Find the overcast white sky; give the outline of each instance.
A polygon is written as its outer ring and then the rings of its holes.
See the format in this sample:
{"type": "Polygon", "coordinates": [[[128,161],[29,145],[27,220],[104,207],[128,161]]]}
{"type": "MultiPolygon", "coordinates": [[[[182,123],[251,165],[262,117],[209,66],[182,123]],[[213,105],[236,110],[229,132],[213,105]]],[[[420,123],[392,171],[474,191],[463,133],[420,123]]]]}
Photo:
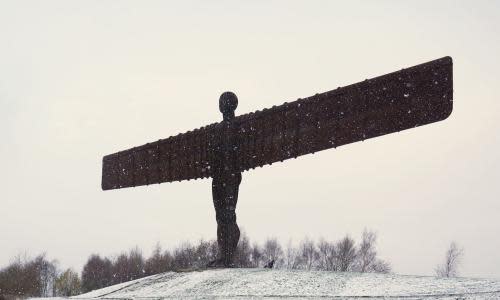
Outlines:
{"type": "Polygon", "coordinates": [[[103,192],[100,188],[102,156],[220,120],[217,97],[226,90],[234,91],[240,99],[237,115],[321,92],[448,55],[454,58],[454,111],[446,121],[310,155],[243,174],[237,211],[238,221],[252,240],[259,242],[270,236],[298,242],[302,237],[337,239],[348,233],[358,239],[364,227],[378,231],[380,256],[390,261],[397,273],[430,275],[453,239],[466,249],[462,275],[500,278],[500,137],[499,133],[500,1],[176,1],[1,1],[0,6],[0,165],[0,267],[20,252],[38,253],[44,250],[64,267],[80,269],[91,252],[111,255],[138,245],[148,255],[156,242],[172,248],[181,241],[214,238],[216,226],[209,179],[103,192]]]}

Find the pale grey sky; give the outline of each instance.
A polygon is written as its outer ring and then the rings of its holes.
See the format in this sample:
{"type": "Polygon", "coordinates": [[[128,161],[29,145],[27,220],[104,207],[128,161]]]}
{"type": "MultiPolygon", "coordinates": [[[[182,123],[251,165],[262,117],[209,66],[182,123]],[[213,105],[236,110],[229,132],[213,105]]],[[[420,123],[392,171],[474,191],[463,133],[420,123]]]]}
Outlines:
{"type": "Polygon", "coordinates": [[[226,90],[234,91],[240,99],[237,115],[321,92],[448,55],[454,58],[454,112],[446,121],[310,155],[243,174],[237,211],[239,224],[255,242],[274,235],[284,243],[305,237],[337,239],[348,233],[358,239],[364,227],[378,231],[380,256],[390,261],[398,274],[432,274],[436,264],[440,262],[450,241],[455,240],[466,249],[462,275],[500,278],[500,125],[498,96],[500,60],[500,2],[486,1],[148,1],[0,1],[0,127],[1,133],[0,266],[6,265],[15,254],[25,251],[34,254],[45,250],[63,266],[80,268],[92,252],[111,255],[138,245],[148,253],[157,241],[170,248],[182,241],[216,237],[209,179],[103,192],[100,188],[102,156],[220,120],[217,98],[226,90]]]}

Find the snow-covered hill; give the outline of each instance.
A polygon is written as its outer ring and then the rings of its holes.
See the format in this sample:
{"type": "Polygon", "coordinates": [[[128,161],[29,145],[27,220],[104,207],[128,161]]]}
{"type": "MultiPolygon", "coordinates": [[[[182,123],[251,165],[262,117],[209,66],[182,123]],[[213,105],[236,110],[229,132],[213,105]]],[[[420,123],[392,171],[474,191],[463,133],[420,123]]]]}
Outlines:
{"type": "Polygon", "coordinates": [[[251,299],[263,297],[267,299],[302,298],[362,298],[421,299],[500,299],[500,281],[481,279],[459,278],[440,278],[417,276],[347,273],[339,273],[320,271],[316,271],[249,269],[221,269],[213,270],[186,272],[169,272],[140,279],[93,291],[73,298],[78,299],[158,299],[163,298],[180,299],[208,299],[219,298],[230,299],[234,298],[243,299],[251,299]]]}

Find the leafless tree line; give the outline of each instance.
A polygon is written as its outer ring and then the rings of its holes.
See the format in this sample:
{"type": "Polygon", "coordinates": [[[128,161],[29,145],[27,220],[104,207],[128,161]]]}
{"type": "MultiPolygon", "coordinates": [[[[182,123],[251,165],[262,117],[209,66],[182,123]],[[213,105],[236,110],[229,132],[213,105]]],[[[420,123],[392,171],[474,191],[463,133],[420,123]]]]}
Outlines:
{"type": "MultiPolygon", "coordinates": [[[[163,250],[158,243],[150,256],[145,258],[139,248],[134,248],[128,251],[112,257],[106,257],[96,254],[91,255],[84,266],[81,275],[70,269],[62,271],[58,269],[57,262],[47,260],[45,255],[38,256],[33,259],[22,259],[18,258],[6,268],[0,270],[0,299],[9,295],[14,296],[39,297],[50,296],[70,296],[115,284],[169,271],[202,268],[217,257],[218,246],[215,240],[207,241],[201,240],[196,243],[185,242],[170,250],[163,250]]],[[[329,241],[322,239],[316,242],[308,238],[304,239],[296,246],[289,242],[284,248],[276,238],[269,238],[263,244],[251,243],[248,237],[243,233],[240,239],[235,257],[235,263],[237,267],[251,268],[262,267],[272,261],[274,268],[287,269],[319,270],[345,272],[346,271],[387,273],[391,271],[390,265],[377,257],[376,246],[376,233],[365,230],[358,246],[351,237],[347,236],[337,241],[329,241]]]]}
{"type": "Polygon", "coordinates": [[[392,270],[389,263],[377,257],[376,244],[376,235],[374,232],[365,230],[358,246],[353,239],[347,235],[343,238],[335,242],[332,242],[321,239],[317,243],[307,238],[302,241],[298,247],[294,247],[290,242],[283,251],[276,251],[274,252],[279,254],[269,258],[275,260],[277,268],[292,269],[319,270],[342,272],[352,271],[355,272],[366,272],[387,273],[392,270]]]}
{"type": "Polygon", "coordinates": [[[0,271],[0,298],[14,298],[22,295],[28,297],[32,297],[53,296],[57,277],[57,262],[48,260],[44,254],[41,254],[32,259],[27,258],[25,255],[18,255],[10,264],[10,265],[0,271]]]}
{"type": "MultiPolygon", "coordinates": [[[[391,269],[390,265],[377,257],[376,246],[376,233],[365,230],[358,246],[351,237],[347,236],[336,242],[330,242],[323,239],[317,242],[307,238],[300,242],[299,246],[294,246],[290,241],[284,249],[276,238],[270,238],[265,241],[262,246],[256,243],[252,244],[245,234],[241,236],[235,257],[235,263],[237,267],[249,268],[262,267],[273,261],[274,268],[287,269],[322,270],[344,272],[348,271],[389,273],[391,269]]],[[[171,250],[162,250],[158,243],[150,257],[146,259],[142,258],[140,250],[135,248],[114,258],[109,258],[92,255],[88,260],[82,272],[82,291],[87,291],[147,276],[169,271],[182,270],[188,270],[194,268],[202,268],[217,257],[217,242],[200,240],[196,245],[186,242],[171,250]]]]}

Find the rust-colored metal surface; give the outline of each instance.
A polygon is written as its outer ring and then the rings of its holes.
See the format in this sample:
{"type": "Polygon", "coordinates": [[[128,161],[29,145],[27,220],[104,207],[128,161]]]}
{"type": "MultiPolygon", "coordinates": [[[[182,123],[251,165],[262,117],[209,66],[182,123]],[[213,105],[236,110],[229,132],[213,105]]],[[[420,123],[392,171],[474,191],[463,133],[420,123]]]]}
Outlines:
{"type": "Polygon", "coordinates": [[[103,157],[103,167],[102,188],[105,190],[167,182],[212,177],[213,163],[220,155],[217,148],[223,136],[231,140],[237,157],[230,167],[238,172],[311,153],[435,122],[446,119],[452,111],[453,103],[452,60],[449,56],[443,58],[337,89],[264,110],[239,116],[228,122],[215,123],[201,128],[141,146],[103,157]]]}

